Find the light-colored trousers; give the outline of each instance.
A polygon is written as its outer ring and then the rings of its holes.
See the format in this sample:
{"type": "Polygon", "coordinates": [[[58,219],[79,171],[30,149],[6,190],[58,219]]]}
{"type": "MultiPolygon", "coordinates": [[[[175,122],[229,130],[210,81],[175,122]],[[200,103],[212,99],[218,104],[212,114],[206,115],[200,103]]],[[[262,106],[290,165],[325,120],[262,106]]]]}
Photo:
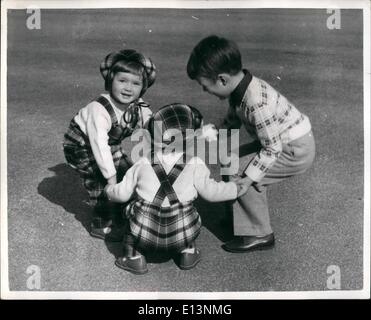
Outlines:
{"type": "MultiPolygon", "coordinates": [[[[266,191],[268,185],[278,182],[290,177],[303,173],[312,165],[315,155],[315,143],[312,131],[305,135],[284,145],[282,153],[273,166],[269,169],[264,177],[259,183],[255,183],[249,188],[247,193],[236,200],[227,204],[227,211],[232,210],[231,206],[233,206],[233,217],[234,235],[239,236],[260,236],[269,234],[273,232],[270,222],[269,212],[266,191]]],[[[257,153],[252,153],[239,158],[239,176],[243,173],[249,163],[257,153]]],[[[224,176],[223,180],[229,180],[234,176],[224,176]]]]}

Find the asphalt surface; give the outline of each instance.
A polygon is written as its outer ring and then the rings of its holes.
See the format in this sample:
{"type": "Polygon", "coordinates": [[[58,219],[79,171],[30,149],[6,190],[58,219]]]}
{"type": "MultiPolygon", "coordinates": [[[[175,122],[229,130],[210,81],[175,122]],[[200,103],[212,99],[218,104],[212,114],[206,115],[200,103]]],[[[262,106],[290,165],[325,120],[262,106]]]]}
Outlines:
{"type": "MultiPolygon", "coordinates": [[[[326,28],[327,10],[184,10],[116,9],[112,10],[41,10],[41,30],[27,30],[26,25],[27,11],[11,11],[8,17],[8,156],[8,204],[9,282],[11,291],[27,291],[28,265],[40,266],[41,273],[41,290],[47,291],[196,292],[304,291],[327,290],[327,266],[336,265],[341,269],[341,288],[345,290],[360,290],[363,282],[363,126],[362,11],[341,10],[341,30],[330,30],[326,28]],[[149,273],[143,276],[132,275],[114,266],[115,257],[120,251],[120,246],[89,237],[87,230],[90,212],[86,204],[87,196],[76,174],[65,165],[61,143],[70,119],[78,110],[103,91],[103,82],[99,73],[100,60],[109,52],[123,47],[136,49],[152,57],[158,68],[158,78],[145,97],[156,111],[160,106],[173,102],[184,102],[198,107],[209,122],[215,123],[222,117],[227,107],[226,103],[202,92],[196,83],[187,78],[185,67],[192,48],[201,38],[214,33],[233,39],[240,46],[245,67],[274,86],[311,119],[317,146],[317,156],[313,167],[306,173],[271,187],[269,191],[271,218],[277,241],[274,249],[243,254],[233,254],[222,251],[221,244],[232,237],[231,227],[221,222],[225,215],[223,205],[198,201],[198,208],[203,220],[204,227],[197,243],[203,255],[203,261],[192,271],[180,271],[171,259],[149,262],[149,273]]],[[[218,166],[210,166],[214,178],[220,179],[218,166]]]]}

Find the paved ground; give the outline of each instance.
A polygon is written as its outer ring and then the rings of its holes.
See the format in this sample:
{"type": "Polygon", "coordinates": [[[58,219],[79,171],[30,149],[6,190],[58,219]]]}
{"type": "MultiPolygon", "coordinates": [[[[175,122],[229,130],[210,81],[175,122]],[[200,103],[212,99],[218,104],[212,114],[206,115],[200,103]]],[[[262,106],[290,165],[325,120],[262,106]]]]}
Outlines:
{"type": "MultiPolygon", "coordinates": [[[[9,278],[11,290],[26,290],[27,266],[36,264],[41,270],[41,289],[47,291],[211,291],[267,291],[326,290],[327,266],[334,265],[340,266],[342,290],[362,289],[363,189],[363,128],[362,15],[360,11],[342,10],[341,30],[326,29],[327,10],[121,10],[51,11],[41,10],[42,30],[27,30],[25,11],[11,12],[8,18],[8,172],[9,278]],[[194,270],[185,272],[178,269],[172,260],[154,261],[149,264],[149,273],[143,276],[134,276],[114,267],[114,258],[121,248],[90,237],[86,229],[90,211],[84,202],[87,198],[78,178],[64,163],[61,142],[69,121],[76,111],[102,91],[103,83],[98,71],[100,61],[107,53],[120,47],[135,48],[151,56],[158,66],[158,80],[145,97],[156,109],[170,102],[179,101],[198,106],[210,122],[216,122],[223,114],[227,104],[203,93],[186,75],[185,67],[189,53],[200,38],[215,33],[236,40],[243,54],[245,65],[256,75],[270,82],[311,118],[317,142],[317,157],[313,168],[304,175],[272,187],[269,192],[272,221],[277,240],[277,246],[271,250],[246,254],[228,254],[221,249],[221,243],[231,237],[231,230],[219,223],[224,216],[222,204],[197,203],[205,225],[198,242],[204,259],[194,270]]],[[[217,166],[212,166],[213,177],[220,179],[217,166]]]]}

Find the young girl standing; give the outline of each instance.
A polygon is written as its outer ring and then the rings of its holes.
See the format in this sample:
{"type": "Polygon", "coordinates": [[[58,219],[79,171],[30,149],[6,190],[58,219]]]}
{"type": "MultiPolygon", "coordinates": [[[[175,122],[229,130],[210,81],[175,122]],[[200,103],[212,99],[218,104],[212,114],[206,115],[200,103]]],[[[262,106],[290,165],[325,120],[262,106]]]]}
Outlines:
{"type": "Polygon", "coordinates": [[[101,95],[78,112],[71,121],[63,142],[64,152],[68,164],[78,172],[83,179],[84,186],[88,192],[90,205],[94,207],[94,212],[90,232],[92,236],[111,241],[121,241],[122,235],[118,227],[114,222],[120,211],[119,205],[109,202],[103,191],[106,184],[115,184],[120,181],[132,164],[128,156],[122,150],[121,143],[125,138],[131,135],[135,128],[142,127],[152,114],[148,104],[143,101],[142,97],[148,88],[154,83],[156,75],[155,66],[151,60],[135,50],[121,50],[107,55],[100,66],[100,71],[104,79],[106,93],[101,95]]]}

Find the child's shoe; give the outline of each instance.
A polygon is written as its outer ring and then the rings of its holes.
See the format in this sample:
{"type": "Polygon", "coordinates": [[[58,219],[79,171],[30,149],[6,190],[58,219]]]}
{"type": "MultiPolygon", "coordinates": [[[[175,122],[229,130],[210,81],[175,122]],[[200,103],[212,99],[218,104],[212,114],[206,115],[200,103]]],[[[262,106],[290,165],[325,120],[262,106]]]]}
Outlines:
{"type": "Polygon", "coordinates": [[[91,236],[111,242],[119,242],[123,240],[124,228],[122,221],[120,219],[121,214],[120,213],[121,207],[119,204],[107,202],[100,202],[94,207],[93,218],[91,224],[90,234],[91,236]]]}
{"type": "Polygon", "coordinates": [[[195,267],[201,260],[201,255],[200,251],[196,248],[192,247],[194,248],[188,248],[182,251],[180,254],[179,268],[183,270],[189,270],[195,267]]]}
{"type": "Polygon", "coordinates": [[[118,267],[125,270],[138,275],[144,274],[148,272],[146,260],[144,256],[142,255],[135,255],[137,256],[129,257],[120,257],[116,259],[115,264],[118,267]]]}
{"type": "Polygon", "coordinates": [[[105,224],[98,227],[93,223],[91,225],[90,235],[97,238],[102,239],[106,241],[113,242],[118,242],[122,241],[123,237],[123,229],[117,226],[112,224],[112,220],[108,220],[105,224]]]}

